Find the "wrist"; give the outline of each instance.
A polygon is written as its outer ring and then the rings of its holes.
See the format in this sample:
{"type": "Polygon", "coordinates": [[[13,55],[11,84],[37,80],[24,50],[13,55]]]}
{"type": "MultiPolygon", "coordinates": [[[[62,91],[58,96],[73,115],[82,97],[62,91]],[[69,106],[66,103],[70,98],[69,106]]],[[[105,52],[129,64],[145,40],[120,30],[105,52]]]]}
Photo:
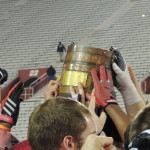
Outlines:
{"type": "Polygon", "coordinates": [[[141,98],[135,87],[134,86],[131,88],[127,88],[127,89],[120,92],[124,100],[125,105],[129,105],[127,106],[132,105],[142,100],[141,99],[141,98]]]}
{"type": "Polygon", "coordinates": [[[11,128],[6,126],[5,124],[1,123],[0,124],[0,129],[2,129],[9,132],[11,131],[11,128]]]}
{"type": "Polygon", "coordinates": [[[0,125],[3,125],[9,128],[12,128],[13,125],[12,124],[1,121],[0,120],[0,125]]]}
{"type": "Polygon", "coordinates": [[[106,114],[107,112],[107,108],[114,106],[114,107],[119,104],[116,102],[112,102],[110,103],[109,103],[105,106],[104,110],[106,114]]]}

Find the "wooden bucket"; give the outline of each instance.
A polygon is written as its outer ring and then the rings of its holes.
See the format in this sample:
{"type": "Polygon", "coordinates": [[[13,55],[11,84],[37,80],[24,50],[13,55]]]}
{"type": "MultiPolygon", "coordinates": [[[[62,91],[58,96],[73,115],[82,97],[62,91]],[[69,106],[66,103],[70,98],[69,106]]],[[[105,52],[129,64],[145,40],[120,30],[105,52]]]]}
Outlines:
{"type": "Polygon", "coordinates": [[[85,92],[89,93],[90,94],[94,86],[93,84],[92,77],[90,72],[93,67],[99,67],[100,65],[104,65],[112,75],[111,69],[111,65],[114,60],[115,57],[112,51],[104,50],[99,48],[89,47],[82,45],[78,45],[70,44],[72,45],[68,46],[67,52],[64,63],[62,71],[61,80],[60,78],[61,85],[59,90],[59,94],[60,96],[69,97],[71,96],[69,88],[71,85],[75,87],[76,93],[79,93],[78,88],[78,82],[80,82],[83,84],[85,92]]]}

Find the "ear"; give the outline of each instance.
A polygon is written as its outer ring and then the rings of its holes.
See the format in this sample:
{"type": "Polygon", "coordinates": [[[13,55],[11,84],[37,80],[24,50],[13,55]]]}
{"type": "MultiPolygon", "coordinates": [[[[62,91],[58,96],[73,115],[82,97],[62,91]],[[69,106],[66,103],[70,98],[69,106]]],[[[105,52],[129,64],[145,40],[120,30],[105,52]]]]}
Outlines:
{"type": "Polygon", "coordinates": [[[62,142],[62,146],[63,146],[65,150],[77,150],[77,142],[75,142],[73,137],[69,135],[67,136],[65,136],[62,142]]]}

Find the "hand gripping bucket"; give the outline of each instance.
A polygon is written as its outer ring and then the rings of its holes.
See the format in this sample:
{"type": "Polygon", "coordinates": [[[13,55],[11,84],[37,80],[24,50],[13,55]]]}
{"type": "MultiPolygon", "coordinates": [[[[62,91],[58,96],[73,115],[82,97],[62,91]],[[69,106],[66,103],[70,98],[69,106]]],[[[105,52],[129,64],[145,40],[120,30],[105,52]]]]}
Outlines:
{"type": "Polygon", "coordinates": [[[68,46],[67,52],[62,70],[61,81],[60,79],[61,85],[59,91],[59,95],[62,96],[66,97],[70,97],[70,92],[69,88],[71,85],[75,87],[76,93],[79,93],[78,88],[78,82],[80,82],[83,84],[85,91],[86,92],[90,94],[92,90],[94,85],[93,84],[92,77],[90,72],[93,67],[100,67],[98,66],[103,65],[107,68],[111,75],[112,75],[111,67],[113,60],[114,62],[115,57],[112,51],[105,50],[98,48],[90,47],[82,45],[78,45],[70,44],[72,45],[68,46]]]}

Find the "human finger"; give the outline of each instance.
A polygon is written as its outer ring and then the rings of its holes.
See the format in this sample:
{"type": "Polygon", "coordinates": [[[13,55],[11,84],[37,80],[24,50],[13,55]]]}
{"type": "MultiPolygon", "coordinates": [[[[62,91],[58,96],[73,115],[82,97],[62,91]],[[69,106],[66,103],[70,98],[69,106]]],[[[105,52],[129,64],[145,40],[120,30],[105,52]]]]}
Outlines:
{"type": "Polygon", "coordinates": [[[104,66],[102,64],[99,68],[100,72],[100,78],[99,76],[100,81],[105,81],[106,79],[106,70],[104,66]]]}
{"type": "Polygon", "coordinates": [[[94,96],[95,92],[95,88],[93,88],[91,95],[92,96],[94,96]]]}
{"type": "Polygon", "coordinates": [[[59,82],[55,80],[51,80],[48,85],[48,87],[51,87],[52,85],[56,85],[54,84],[60,85],[60,83],[59,82]]]}
{"type": "Polygon", "coordinates": [[[101,140],[101,145],[106,148],[110,147],[113,143],[113,138],[111,137],[101,137],[103,136],[99,137],[100,142],[101,140]]]}
{"type": "Polygon", "coordinates": [[[91,99],[91,95],[88,93],[86,93],[85,96],[86,97],[85,104],[88,108],[89,107],[90,99],[91,99]]]}
{"type": "Polygon", "coordinates": [[[93,95],[92,95],[89,103],[89,107],[88,107],[91,112],[94,113],[95,113],[95,102],[96,104],[95,100],[95,96],[93,95]]]}
{"type": "Polygon", "coordinates": [[[82,83],[79,82],[78,84],[79,92],[80,96],[81,94],[81,103],[85,104],[85,94],[82,83]]]}
{"type": "Polygon", "coordinates": [[[122,70],[118,67],[116,63],[113,63],[112,66],[113,69],[116,74],[118,74],[122,73],[122,70]]]}
{"type": "Polygon", "coordinates": [[[70,86],[70,93],[72,97],[76,94],[75,90],[73,86],[70,86]]]}

